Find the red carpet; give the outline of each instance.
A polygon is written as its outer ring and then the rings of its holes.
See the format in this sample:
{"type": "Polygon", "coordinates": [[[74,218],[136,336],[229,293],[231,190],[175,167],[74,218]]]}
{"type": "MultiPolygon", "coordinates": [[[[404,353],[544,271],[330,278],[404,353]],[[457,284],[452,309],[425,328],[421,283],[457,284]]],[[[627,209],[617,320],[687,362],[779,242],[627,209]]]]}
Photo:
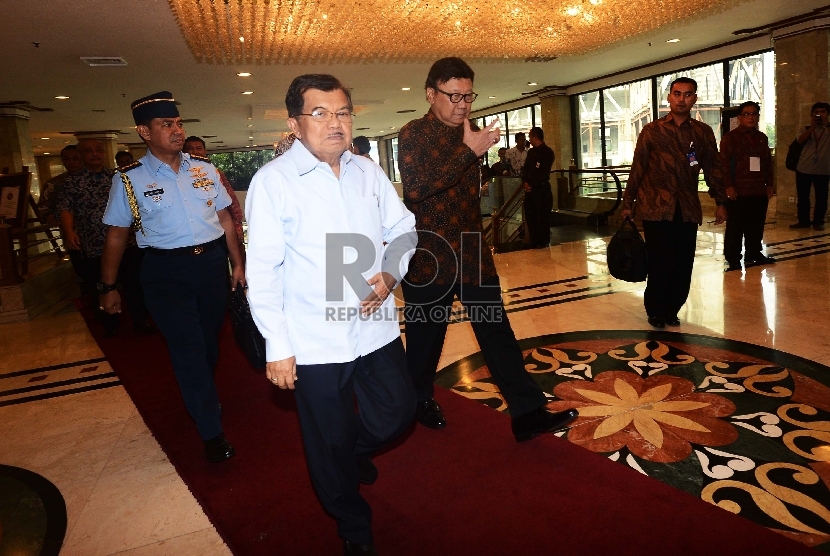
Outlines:
{"type": "MultiPolygon", "coordinates": [[[[397,447],[376,457],[379,481],[361,490],[373,508],[376,544],[382,555],[480,554],[484,555],[591,554],[812,554],[813,550],[550,434],[525,444],[514,443],[507,416],[443,390],[435,392],[451,423],[441,432],[417,427],[397,447]]],[[[292,394],[278,390],[250,368],[234,344],[226,322],[217,377],[226,433],[238,455],[224,464],[211,465],[203,458],[201,442],[180,398],[162,336],[136,337],[127,325],[116,339],[103,339],[100,326],[86,315],[89,327],[149,427],[231,550],[237,555],[333,555],[341,552],[334,521],[324,514],[315,497],[307,474],[292,394]]]]}

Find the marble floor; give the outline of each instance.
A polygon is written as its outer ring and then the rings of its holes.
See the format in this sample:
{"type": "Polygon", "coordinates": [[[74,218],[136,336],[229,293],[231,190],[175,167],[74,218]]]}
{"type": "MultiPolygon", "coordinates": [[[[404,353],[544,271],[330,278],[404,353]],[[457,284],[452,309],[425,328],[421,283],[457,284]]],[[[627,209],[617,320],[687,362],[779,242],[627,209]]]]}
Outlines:
{"type": "MultiPolygon", "coordinates": [[[[71,303],[66,303],[29,322],[0,325],[0,465],[26,469],[45,477],[59,489],[66,503],[66,533],[60,555],[220,555],[229,551],[152,436],[71,303]]],[[[767,254],[778,259],[778,264],[725,273],[722,252],[723,227],[705,224],[700,229],[691,295],[680,313],[681,327],[673,331],[750,343],[830,367],[830,233],[788,229],[788,221],[766,228],[767,254]]],[[[518,338],[528,343],[541,336],[584,331],[650,331],[642,306],[644,284],[623,283],[608,276],[605,261],[606,237],[592,237],[539,250],[520,251],[496,256],[510,320],[518,338]]],[[[479,351],[469,323],[460,318],[449,329],[440,367],[447,367],[479,351]]]]}

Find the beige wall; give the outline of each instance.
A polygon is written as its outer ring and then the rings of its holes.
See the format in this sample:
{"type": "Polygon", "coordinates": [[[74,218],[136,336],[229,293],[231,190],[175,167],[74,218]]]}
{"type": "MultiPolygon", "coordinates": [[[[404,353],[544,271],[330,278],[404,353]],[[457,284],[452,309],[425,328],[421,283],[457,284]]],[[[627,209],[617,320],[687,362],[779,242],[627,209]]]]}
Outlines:
{"type": "Polygon", "coordinates": [[[778,198],[777,209],[777,218],[796,219],[796,204],[795,173],[786,169],[784,164],[788,146],[810,120],[810,107],[817,101],[830,102],[830,30],[822,29],[776,40],[774,46],[776,57],[776,149],[775,174],[778,198]]]}

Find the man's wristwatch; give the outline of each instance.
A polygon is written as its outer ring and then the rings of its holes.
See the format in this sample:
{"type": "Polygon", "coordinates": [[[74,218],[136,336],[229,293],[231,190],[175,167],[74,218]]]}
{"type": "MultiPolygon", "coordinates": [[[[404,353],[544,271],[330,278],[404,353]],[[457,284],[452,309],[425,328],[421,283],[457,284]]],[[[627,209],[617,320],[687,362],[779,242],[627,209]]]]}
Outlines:
{"type": "Polygon", "coordinates": [[[101,295],[106,294],[116,289],[116,284],[107,284],[99,281],[96,285],[97,292],[101,295]]]}

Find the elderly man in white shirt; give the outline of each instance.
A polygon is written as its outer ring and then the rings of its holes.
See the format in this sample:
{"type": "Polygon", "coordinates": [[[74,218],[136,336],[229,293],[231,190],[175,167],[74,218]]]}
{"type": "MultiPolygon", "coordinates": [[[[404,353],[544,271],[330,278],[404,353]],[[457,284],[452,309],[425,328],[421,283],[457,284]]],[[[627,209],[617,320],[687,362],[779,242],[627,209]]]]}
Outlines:
{"type": "Polygon", "coordinates": [[[294,389],[311,481],[324,508],[336,518],[345,554],[375,554],[371,528],[371,509],[359,493],[359,483],[372,484],[378,475],[370,456],[406,429],[414,421],[415,397],[406,363],[392,290],[405,273],[417,242],[414,216],[406,209],[382,169],[369,159],[353,155],[349,150],[352,139],[352,105],[349,90],[331,75],[302,75],[293,81],[286,96],[290,127],[297,139],[286,153],[266,165],[253,177],[246,201],[249,243],[247,274],[252,315],[266,341],[267,378],[280,388],[294,389]]]}

